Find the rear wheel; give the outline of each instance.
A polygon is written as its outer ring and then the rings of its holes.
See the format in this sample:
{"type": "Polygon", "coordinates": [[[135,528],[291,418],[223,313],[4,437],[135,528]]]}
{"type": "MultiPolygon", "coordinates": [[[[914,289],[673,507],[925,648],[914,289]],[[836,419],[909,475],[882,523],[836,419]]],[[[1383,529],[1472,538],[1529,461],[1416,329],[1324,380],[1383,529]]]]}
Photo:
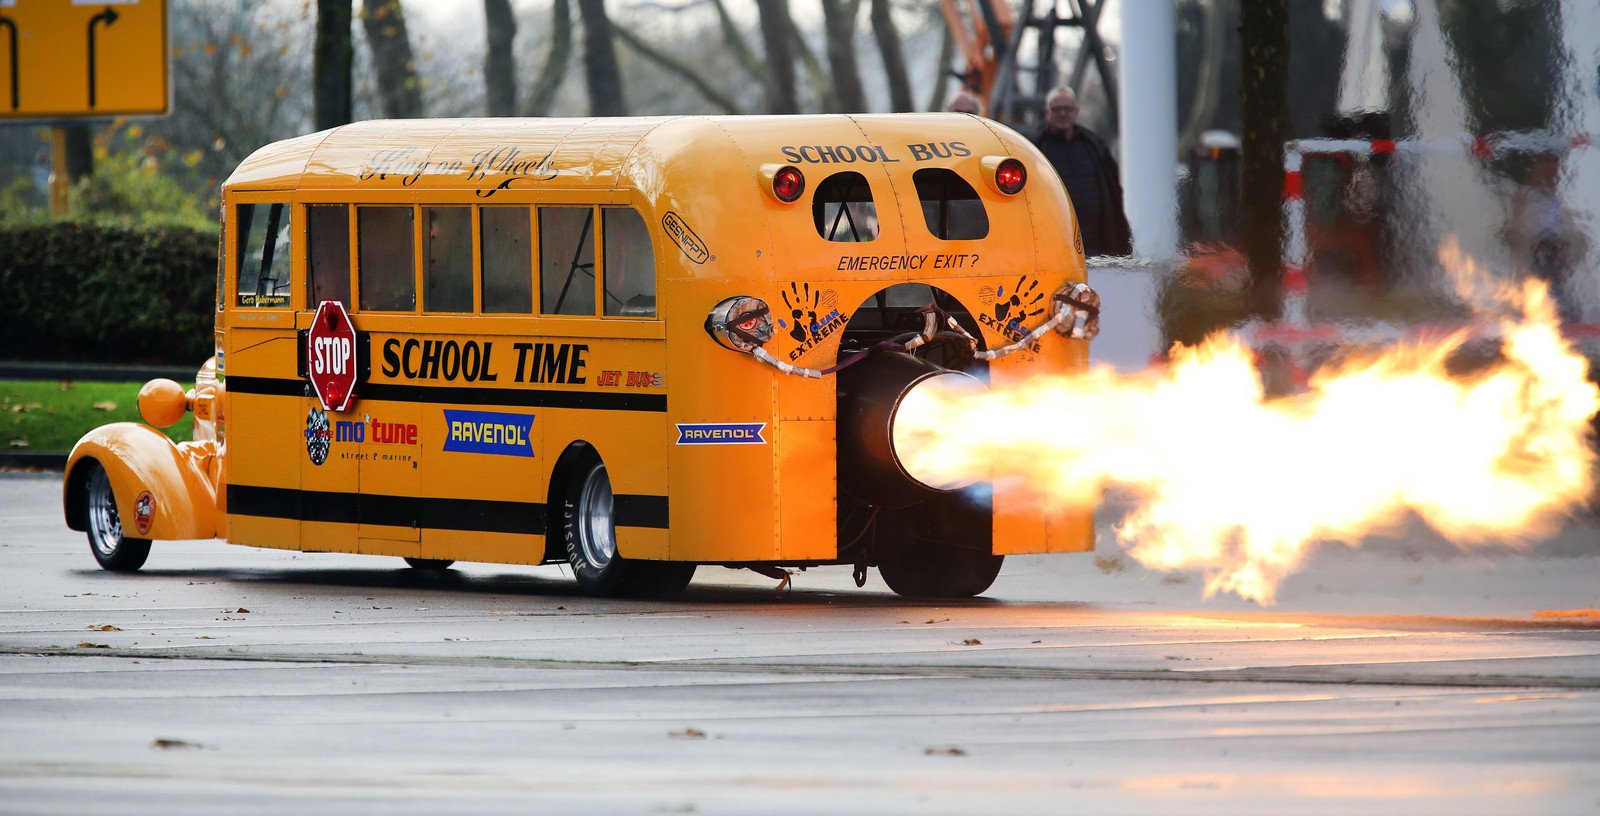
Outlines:
{"type": "Polygon", "coordinates": [[[87,460],[85,476],[86,531],[91,551],[99,565],[108,571],[127,572],[138,570],[147,560],[151,544],[150,540],[125,537],[110,480],[103,466],[96,460],[87,460]]]}
{"type": "Polygon", "coordinates": [[[959,598],[976,596],[989,588],[998,575],[1005,556],[991,554],[990,511],[971,506],[969,502],[958,497],[937,497],[910,508],[880,512],[873,533],[873,555],[882,577],[892,590],[903,596],[931,598],[959,598]]]}
{"type": "Polygon", "coordinates": [[[453,560],[443,559],[437,559],[415,558],[407,557],[403,560],[415,570],[434,572],[447,570],[455,563],[453,560]]]}
{"type": "Polygon", "coordinates": [[[567,482],[562,509],[562,531],[567,557],[581,591],[597,597],[669,597],[680,593],[692,579],[697,565],[689,563],[629,560],[618,553],[613,515],[614,495],[605,465],[592,454],[578,466],[573,478],[567,482]]]}

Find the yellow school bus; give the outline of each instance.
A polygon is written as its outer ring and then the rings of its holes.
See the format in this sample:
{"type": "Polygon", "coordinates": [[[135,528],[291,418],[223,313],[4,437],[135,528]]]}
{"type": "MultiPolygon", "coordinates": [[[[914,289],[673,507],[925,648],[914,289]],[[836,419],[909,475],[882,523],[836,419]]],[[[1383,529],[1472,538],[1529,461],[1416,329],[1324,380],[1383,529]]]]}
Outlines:
{"type": "Polygon", "coordinates": [[[214,538],[254,547],[403,557],[415,569],[446,569],[455,561],[569,565],[582,591],[597,595],[660,596],[683,590],[699,564],[746,568],[777,576],[796,566],[851,565],[859,586],[872,566],[902,595],[969,597],[989,588],[1006,554],[1092,550],[1091,509],[1043,512],[1017,486],[929,484],[908,471],[895,451],[894,413],[905,396],[930,383],[998,384],[1084,368],[1099,314],[1069,202],[1047,163],[1025,138],[990,120],[958,114],[368,121],[275,143],[254,152],[225,183],[214,353],[189,391],[159,379],[140,391],[141,417],[158,427],[195,413],[195,440],[174,445],[151,426],[122,422],[91,431],[72,450],[64,477],[65,517],[107,570],[137,570],[155,540],[214,538]]]}

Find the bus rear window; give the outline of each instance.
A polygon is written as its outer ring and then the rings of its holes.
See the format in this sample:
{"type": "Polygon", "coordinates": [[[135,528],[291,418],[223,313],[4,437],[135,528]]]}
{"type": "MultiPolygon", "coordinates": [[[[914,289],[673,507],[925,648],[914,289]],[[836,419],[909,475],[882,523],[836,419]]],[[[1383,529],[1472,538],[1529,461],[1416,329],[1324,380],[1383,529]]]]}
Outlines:
{"type": "Polygon", "coordinates": [[[539,229],[541,314],[595,316],[594,239],[593,231],[594,211],[592,207],[542,207],[538,209],[539,229]]]}
{"type": "Polygon", "coordinates": [[[349,204],[312,204],[307,207],[308,241],[308,269],[309,287],[307,308],[314,308],[324,300],[334,300],[350,306],[350,253],[349,204]]]}
{"type": "Polygon", "coordinates": [[[423,208],[426,231],[424,235],[424,310],[430,312],[473,312],[473,285],[472,208],[463,206],[429,206],[423,208]]]}
{"type": "Polygon", "coordinates": [[[514,313],[527,314],[533,312],[530,209],[526,207],[485,207],[480,210],[481,233],[483,313],[514,313]]]}
{"type": "Polygon", "coordinates": [[[975,189],[954,171],[944,168],[925,168],[915,172],[913,177],[927,228],[934,237],[945,240],[972,240],[984,238],[988,234],[989,224],[984,206],[975,189]]]}
{"type": "Polygon", "coordinates": [[[239,204],[236,213],[240,241],[236,283],[237,305],[245,307],[285,307],[289,305],[290,281],[290,206],[283,203],[239,204]]]}
{"type": "Polygon", "coordinates": [[[359,258],[360,306],[361,310],[414,312],[416,304],[416,290],[413,221],[413,207],[359,206],[357,210],[357,237],[359,258]]]}
{"type": "Polygon", "coordinates": [[[604,315],[651,317],[656,316],[656,287],[654,258],[648,229],[641,215],[631,208],[607,208],[602,210],[603,219],[605,298],[604,315]]]}
{"type": "Polygon", "coordinates": [[[820,184],[813,198],[813,219],[818,234],[826,240],[838,242],[865,242],[874,240],[879,234],[879,224],[870,188],[864,176],[859,173],[846,171],[834,174],[820,184]]]}

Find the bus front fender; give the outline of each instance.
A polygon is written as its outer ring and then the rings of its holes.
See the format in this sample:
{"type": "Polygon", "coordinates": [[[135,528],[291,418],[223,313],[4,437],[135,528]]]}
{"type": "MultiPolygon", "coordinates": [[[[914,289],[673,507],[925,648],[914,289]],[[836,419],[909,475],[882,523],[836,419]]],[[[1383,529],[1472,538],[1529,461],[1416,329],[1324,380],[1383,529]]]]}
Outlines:
{"type": "Polygon", "coordinates": [[[91,460],[106,469],[120,516],[127,536],[155,540],[203,539],[216,537],[218,516],[215,485],[208,475],[217,448],[214,441],[175,443],[159,431],[142,424],[129,422],[106,425],[87,433],[71,450],[65,471],[63,502],[68,527],[80,531],[87,528],[85,492],[86,466],[91,460]],[[146,503],[147,520],[139,520],[140,501],[147,493],[151,499],[146,503]]]}

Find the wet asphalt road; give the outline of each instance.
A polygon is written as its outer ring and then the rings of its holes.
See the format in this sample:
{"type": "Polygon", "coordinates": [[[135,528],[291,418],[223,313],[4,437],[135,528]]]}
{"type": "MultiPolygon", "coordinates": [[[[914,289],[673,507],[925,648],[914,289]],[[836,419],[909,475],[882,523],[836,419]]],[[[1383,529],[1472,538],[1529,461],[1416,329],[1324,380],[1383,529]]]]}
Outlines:
{"type": "Polygon", "coordinates": [[[1013,558],[987,598],[936,605],[899,600],[875,578],[857,590],[844,567],[806,572],[781,596],[768,578],[705,567],[683,599],[670,602],[595,601],[575,595],[562,569],[469,565],[437,577],[412,573],[396,559],[251,550],[209,541],[159,545],[142,573],[118,576],[98,570],[82,537],[61,524],[55,475],[0,475],[0,813],[435,813],[476,811],[578,813],[1594,813],[1600,810],[1600,606],[1600,538],[1593,524],[1573,525],[1554,541],[1462,554],[1421,531],[1354,549],[1327,545],[1266,610],[1231,598],[1201,599],[1198,581],[1143,571],[1103,536],[1100,555],[1013,558]]]}

